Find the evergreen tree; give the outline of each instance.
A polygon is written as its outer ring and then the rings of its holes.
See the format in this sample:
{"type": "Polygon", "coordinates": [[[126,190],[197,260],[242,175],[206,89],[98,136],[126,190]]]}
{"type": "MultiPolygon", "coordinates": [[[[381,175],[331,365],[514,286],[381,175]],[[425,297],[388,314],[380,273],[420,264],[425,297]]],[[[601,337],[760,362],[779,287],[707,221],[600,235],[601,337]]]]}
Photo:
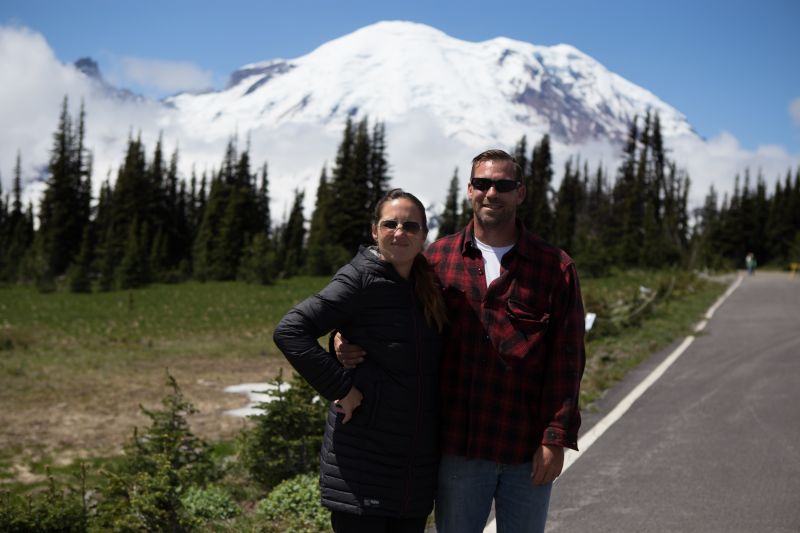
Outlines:
{"type": "MultiPolygon", "coordinates": [[[[188,218],[185,182],[178,177],[178,165],[179,155],[177,147],[171,156],[166,175],[166,223],[161,233],[166,234],[165,251],[159,254],[164,256],[163,264],[159,265],[159,277],[165,281],[176,281],[185,277],[190,254],[191,239],[190,226],[188,218]]],[[[157,250],[154,242],[153,251],[157,250]]]]}
{"type": "Polygon", "coordinates": [[[553,174],[549,135],[546,134],[534,148],[532,152],[530,177],[526,181],[526,199],[524,203],[530,206],[526,209],[528,219],[521,219],[528,229],[545,239],[552,239],[553,225],[553,219],[550,204],[550,191],[553,174]]]}
{"type": "Polygon", "coordinates": [[[459,228],[463,228],[467,226],[473,217],[473,209],[471,204],[469,200],[465,198],[462,200],[459,218],[459,221],[457,225],[459,228]]]}
{"type": "Polygon", "coordinates": [[[296,188],[294,201],[285,227],[282,233],[278,257],[282,262],[282,272],[284,277],[290,277],[299,273],[304,262],[303,243],[305,235],[303,209],[304,192],[296,188]]]}
{"type": "Polygon", "coordinates": [[[139,224],[136,218],[128,228],[128,238],[126,242],[125,251],[121,262],[117,270],[117,284],[120,289],[125,289],[138,288],[150,282],[150,274],[147,255],[141,243],[148,242],[148,229],[146,223],[139,224]]]}
{"type": "Polygon", "coordinates": [[[330,235],[335,239],[332,243],[343,247],[351,257],[361,245],[371,242],[370,224],[372,207],[379,193],[383,194],[388,178],[384,173],[377,174],[375,169],[386,168],[382,133],[377,134],[378,149],[373,149],[366,117],[355,126],[349,118],[346,123],[342,141],[338,149],[332,179],[328,185],[336,209],[330,213],[330,235]],[[377,165],[376,160],[384,162],[377,165]],[[380,182],[381,190],[377,188],[380,182]]]}
{"type": "Polygon", "coordinates": [[[8,198],[4,199],[2,188],[2,176],[0,173],[0,281],[2,281],[2,273],[6,268],[7,250],[9,235],[9,228],[7,227],[8,211],[7,205],[8,203],[8,198]]]}
{"type": "Polygon", "coordinates": [[[564,174],[556,197],[554,217],[554,244],[569,254],[574,254],[578,215],[583,206],[583,195],[582,184],[579,172],[572,170],[572,158],[566,160],[564,174]]]}
{"type": "Polygon", "coordinates": [[[692,239],[692,251],[694,258],[692,264],[716,269],[721,267],[721,260],[719,240],[719,220],[718,197],[716,190],[712,184],[705,198],[704,204],[700,211],[692,239]]]}
{"type": "Polygon", "coordinates": [[[456,168],[450,182],[438,232],[439,237],[441,237],[455,233],[459,228],[459,202],[458,202],[460,187],[458,176],[458,168],[456,168]]]}
{"type": "Polygon", "coordinates": [[[261,176],[261,183],[258,194],[259,217],[263,224],[263,233],[269,238],[271,234],[271,222],[270,199],[269,189],[268,166],[266,162],[262,165],[261,176]]]}
{"type": "Polygon", "coordinates": [[[632,266],[638,263],[641,241],[639,231],[642,225],[642,219],[638,216],[641,205],[639,184],[636,174],[636,155],[639,136],[636,116],[629,127],[628,139],[624,151],[624,159],[619,171],[619,176],[613,187],[613,212],[615,216],[612,219],[612,239],[616,244],[616,257],[618,262],[625,266],[632,266]]]}
{"type": "Polygon", "coordinates": [[[255,235],[264,232],[263,207],[255,186],[255,178],[250,172],[249,152],[245,151],[238,156],[233,139],[228,144],[222,166],[213,182],[193,247],[193,265],[195,276],[202,280],[226,280],[235,279],[239,272],[242,256],[253,241],[255,235]]]}
{"type": "MultiPolygon", "coordinates": [[[[385,130],[385,124],[377,121],[373,127],[371,139],[369,145],[369,169],[368,178],[369,196],[367,203],[371,210],[384,195],[388,192],[390,177],[388,174],[389,168],[386,151],[385,130]]],[[[364,122],[366,126],[366,118],[364,122]]]]}
{"type": "Polygon", "coordinates": [[[593,180],[589,183],[587,170],[586,174],[587,182],[584,186],[585,199],[576,219],[575,242],[576,251],[573,257],[579,266],[582,276],[597,277],[606,275],[613,262],[613,258],[610,253],[608,226],[611,211],[610,198],[602,168],[598,166],[593,180]]]}
{"type": "Polygon", "coordinates": [[[329,275],[336,271],[343,263],[349,259],[347,252],[344,248],[336,244],[330,229],[329,222],[331,215],[335,208],[328,184],[326,167],[322,168],[316,195],[316,201],[310,224],[307,248],[306,263],[306,272],[311,275],[329,275]]]}
{"type": "Polygon", "coordinates": [[[240,265],[238,279],[246,282],[266,285],[272,283],[274,279],[275,265],[275,254],[271,241],[266,233],[258,233],[254,237],[251,243],[247,246],[240,265]]]}
{"type": "Polygon", "coordinates": [[[91,232],[91,226],[87,225],[84,230],[79,254],[75,262],[73,262],[68,272],[69,286],[71,292],[82,293],[91,293],[91,278],[93,243],[91,232]]]}
{"type": "Polygon", "coordinates": [[[526,199],[517,208],[517,217],[530,229],[529,225],[532,221],[533,213],[533,207],[529,197],[532,187],[530,166],[528,162],[527,149],[527,137],[524,135],[517,143],[513,151],[513,155],[520,167],[522,172],[522,183],[526,190],[526,199]]]}
{"type": "Polygon", "coordinates": [[[225,279],[225,274],[216,263],[217,256],[217,250],[219,246],[219,230],[226,206],[228,190],[225,183],[217,176],[211,183],[208,199],[203,209],[203,214],[193,246],[193,271],[196,278],[202,281],[220,279],[225,279]]]}
{"type": "Polygon", "coordinates": [[[64,97],[58,128],[54,135],[48,171],[49,175],[40,210],[41,251],[44,255],[47,272],[41,274],[48,279],[64,273],[79,249],[84,227],[88,222],[89,206],[87,194],[87,186],[88,174],[85,166],[83,142],[84,128],[84,113],[82,107],[77,132],[68,111],[68,100],[64,97]]]}
{"type": "Polygon", "coordinates": [[[101,232],[102,248],[100,282],[100,290],[109,290],[115,287],[117,281],[131,278],[129,274],[131,268],[135,267],[136,272],[134,285],[128,285],[122,288],[144,285],[152,280],[141,277],[150,271],[145,269],[137,270],[142,260],[141,256],[149,257],[150,245],[149,234],[143,242],[140,238],[140,228],[146,224],[157,229],[160,225],[156,217],[159,192],[155,186],[161,164],[147,165],[144,146],[139,135],[136,139],[129,136],[124,160],[117,173],[117,178],[110,196],[106,201],[110,207],[105,226],[105,230],[101,232]],[[136,257],[130,256],[135,243],[136,257]],[[128,262],[122,267],[123,260],[128,262]],[[124,268],[128,273],[120,272],[124,268]]]}
{"type": "Polygon", "coordinates": [[[10,213],[4,207],[0,209],[3,213],[0,217],[3,221],[0,225],[0,280],[13,282],[18,281],[20,268],[27,252],[33,241],[34,232],[30,209],[27,215],[22,209],[22,197],[21,156],[18,152],[14,173],[13,194],[10,213]]]}
{"type": "Polygon", "coordinates": [[[108,291],[114,288],[114,272],[116,265],[116,251],[113,246],[114,232],[113,222],[114,218],[113,199],[113,191],[108,179],[101,185],[94,222],[95,246],[92,270],[98,273],[98,288],[102,291],[108,291]]]}

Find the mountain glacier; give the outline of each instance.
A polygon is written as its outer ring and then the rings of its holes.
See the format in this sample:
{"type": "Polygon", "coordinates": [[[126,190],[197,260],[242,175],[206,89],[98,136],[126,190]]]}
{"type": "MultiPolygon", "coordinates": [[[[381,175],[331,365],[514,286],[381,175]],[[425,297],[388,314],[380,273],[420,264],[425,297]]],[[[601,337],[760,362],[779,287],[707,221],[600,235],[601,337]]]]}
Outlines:
{"type": "Polygon", "coordinates": [[[327,43],[307,55],[291,60],[274,60],[247,65],[233,73],[226,90],[198,95],[182,94],[166,100],[177,111],[173,118],[188,132],[213,125],[228,131],[251,131],[291,124],[313,125],[340,132],[346,118],[367,115],[391,124],[403,121],[410,114],[420,112],[432,118],[446,136],[475,147],[498,144],[512,146],[523,134],[535,139],[548,132],[558,142],[569,145],[608,140],[616,144],[624,140],[631,120],[650,111],[659,113],[665,138],[695,134],[684,116],[651,93],[618,76],[587,55],[569,45],[540,46],[500,37],[477,44],[456,39],[418,22],[379,22],[327,43]]]}

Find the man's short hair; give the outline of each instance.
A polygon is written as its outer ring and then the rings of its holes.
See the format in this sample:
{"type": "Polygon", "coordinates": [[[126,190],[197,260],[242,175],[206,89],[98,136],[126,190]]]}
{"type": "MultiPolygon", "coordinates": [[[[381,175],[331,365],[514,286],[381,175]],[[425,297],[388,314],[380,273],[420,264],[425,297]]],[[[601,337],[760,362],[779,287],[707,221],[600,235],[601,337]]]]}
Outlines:
{"type": "Polygon", "coordinates": [[[470,178],[474,177],[474,172],[477,165],[489,161],[508,161],[514,164],[516,181],[522,182],[522,171],[521,167],[515,158],[503,150],[497,149],[490,149],[479,154],[473,158],[470,178]]]}

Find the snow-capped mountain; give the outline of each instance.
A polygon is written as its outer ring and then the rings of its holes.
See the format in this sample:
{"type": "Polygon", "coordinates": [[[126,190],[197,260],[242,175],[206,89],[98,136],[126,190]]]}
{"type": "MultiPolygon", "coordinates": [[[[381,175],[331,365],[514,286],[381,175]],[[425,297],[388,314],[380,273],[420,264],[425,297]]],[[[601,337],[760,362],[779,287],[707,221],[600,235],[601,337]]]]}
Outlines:
{"type": "MultiPolygon", "coordinates": [[[[86,145],[93,153],[96,190],[106,177],[113,182],[130,135],[140,135],[150,155],[160,134],[167,152],[179,147],[179,169],[183,177],[215,171],[231,136],[248,143],[254,168],[268,162],[274,214],[279,218],[288,207],[297,188],[306,190],[306,206],[312,208],[320,170],[333,162],[347,117],[384,121],[392,185],[410,190],[430,205],[442,202],[455,167],[465,184],[471,158],[485,148],[511,149],[525,134],[529,150],[546,132],[551,135],[557,187],[563,162],[572,155],[614,174],[631,119],[649,111],[659,113],[665,143],[680,165],[685,161],[692,178],[693,203],[698,203],[716,176],[729,181],[747,162],[728,148],[714,152],[693,130],[686,117],[653,94],[615,74],[589,56],[569,45],[541,46],[501,37],[481,42],[467,42],[420,23],[392,21],[373,24],[322,45],[304,56],[290,59],[273,58],[237,68],[224,89],[199,93],[182,93],[156,102],[104,81],[95,62],[83,59],[77,66],[58,63],[43,36],[27,30],[1,29],[0,34],[0,69],[16,82],[3,87],[6,95],[0,102],[0,121],[11,126],[0,132],[0,162],[6,191],[18,148],[29,177],[45,166],[63,95],[68,94],[73,114],[82,100],[86,109],[86,145]]],[[[28,197],[35,202],[43,184],[32,184],[28,197]]],[[[785,172],[785,159],[776,158],[778,172],[785,172]]],[[[768,162],[763,164],[766,174],[771,173],[768,162]]]]}
{"type": "Polygon", "coordinates": [[[632,118],[649,110],[659,113],[665,137],[695,134],[684,116],[651,93],[611,72],[589,56],[566,44],[548,47],[502,38],[476,43],[455,39],[427,25],[409,22],[380,22],[329,42],[306,55],[292,60],[272,60],[244,66],[232,74],[226,90],[200,95],[183,94],[167,99],[178,111],[175,119],[188,130],[226,124],[228,132],[272,128],[287,124],[319,125],[339,131],[347,117],[368,115],[391,124],[405,120],[408,115],[417,111],[430,117],[446,136],[474,146],[497,143],[508,146],[525,134],[534,138],[549,132],[556,141],[570,146],[596,140],[623,141],[632,118]]]}

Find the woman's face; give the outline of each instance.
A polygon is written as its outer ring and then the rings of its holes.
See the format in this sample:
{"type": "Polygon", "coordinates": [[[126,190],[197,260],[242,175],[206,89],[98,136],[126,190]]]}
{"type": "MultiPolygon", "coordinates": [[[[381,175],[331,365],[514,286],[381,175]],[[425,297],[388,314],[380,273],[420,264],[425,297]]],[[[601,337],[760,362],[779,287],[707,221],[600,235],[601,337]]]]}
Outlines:
{"type": "Polygon", "coordinates": [[[383,259],[393,264],[400,273],[412,264],[416,255],[422,251],[427,234],[423,226],[423,216],[415,204],[404,198],[398,198],[384,203],[378,223],[372,225],[372,235],[377,244],[383,259]],[[408,228],[405,223],[409,223],[408,228]]]}

